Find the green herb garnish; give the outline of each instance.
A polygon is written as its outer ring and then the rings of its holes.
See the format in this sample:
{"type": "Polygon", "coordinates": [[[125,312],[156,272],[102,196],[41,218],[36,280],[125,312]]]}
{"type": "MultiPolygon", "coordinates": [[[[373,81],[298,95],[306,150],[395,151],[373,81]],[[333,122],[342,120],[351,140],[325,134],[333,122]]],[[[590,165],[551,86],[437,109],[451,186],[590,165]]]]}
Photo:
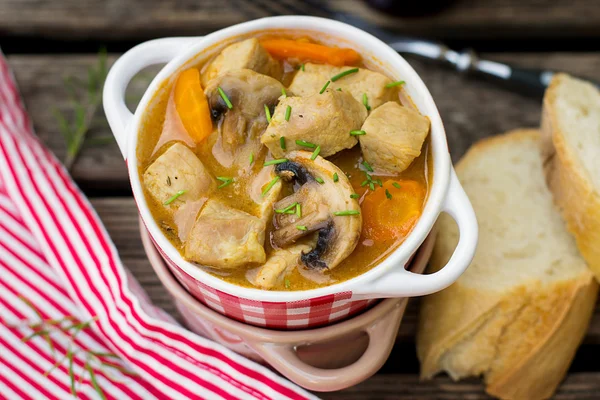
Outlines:
{"type": "Polygon", "coordinates": [[[221,87],[218,87],[218,91],[221,97],[226,104],[229,109],[232,109],[233,107],[233,106],[230,100],[221,87]]]}
{"type": "Polygon", "coordinates": [[[373,168],[371,167],[369,163],[366,160],[362,162],[362,165],[368,170],[366,171],[373,172],[374,172],[373,168]]]}
{"type": "Polygon", "coordinates": [[[277,182],[278,182],[280,178],[279,176],[275,176],[277,177],[273,178],[264,190],[263,190],[262,194],[263,198],[277,182]]]}
{"type": "Polygon", "coordinates": [[[361,183],[361,187],[363,187],[369,184],[370,180],[368,179],[366,180],[361,183]]]}
{"type": "Polygon", "coordinates": [[[340,73],[330,78],[332,82],[334,82],[346,76],[351,74],[356,73],[359,71],[359,68],[353,68],[348,70],[347,70],[340,73]]]}
{"type": "Polygon", "coordinates": [[[305,69],[305,64],[304,63],[300,65],[302,66],[300,68],[304,73],[305,69]]]}
{"type": "Polygon", "coordinates": [[[319,154],[321,150],[321,147],[319,146],[318,145],[314,151],[311,156],[311,160],[315,160],[319,154]]]}
{"type": "Polygon", "coordinates": [[[402,188],[401,187],[399,183],[395,182],[394,181],[392,185],[398,189],[402,188]]]}
{"type": "Polygon", "coordinates": [[[319,93],[319,94],[323,94],[329,85],[331,81],[328,80],[324,86],[322,88],[319,93]]]}
{"type": "Polygon", "coordinates": [[[322,178],[318,177],[315,178],[315,179],[318,183],[323,184],[324,184],[324,180],[322,178]]]}
{"type": "Polygon", "coordinates": [[[375,189],[373,181],[371,181],[370,183],[369,181],[369,186],[371,190],[372,191],[376,190],[375,189]]]}
{"type": "Polygon", "coordinates": [[[370,105],[368,103],[368,98],[366,93],[363,93],[362,98],[362,102],[363,104],[367,110],[368,111],[372,110],[371,109],[370,105]]]}
{"type": "Polygon", "coordinates": [[[285,288],[288,289],[292,286],[291,285],[290,280],[286,278],[284,281],[285,288]]]}
{"type": "Polygon", "coordinates": [[[299,203],[297,203],[296,206],[296,214],[298,218],[301,218],[302,214],[301,208],[301,204],[299,203]]]}
{"type": "Polygon", "coordinates": [[[263,165],[264,167],[268,166],[273,165],[284,163],[288,161],[288,159],[284,158],[280,159],[276,159],[268,161],[266,161],[263,165]]]}
{"type": "Polygon", "coordinates": [[[220,189],[227,186],[233,182],[235,180],[231,177],[221,177],[223,176],[215,178],[222,182],[223,182],[219,187],[218,185],[218,189],[220,189]]]}
{"type": "Polygon", "coordinates": [[[392,196],[388,189],[386,189],[385,192],[386,197],[391,200],[392,198],[392,196]]]}
{"type": "Polygon", "coordinates": [[[301,140],[295,140],[296,144],[302,146],[310,148],[316,148],[317,146],[317,145],[312,143],[301,140]]]}
{"type": "Polygon", "coordinates": [[[289,104],[286,108],[285,115],[285,120],[288,121],[289,121],[291,114],[292,107],[289,104]]]}
{"type": "Polygon", "coordinates": [[[343,210],[345,211],[340,211],[334,212],[332,213],[336,216],[345,216],[356,215],[360,214],[360,211],[356,210],[343,210]]]}
{"type": "Polygon", "coordinates": [[[180,190],[171,197],[164,202],[163,205],[169,205],[186,192],[186,190],[180,190]]]}
{"type": "Polygon", "coordinates": [[[333,182],[337,182],[339,181],[339,177],[337,173],[334,173],[333,176],[333,182]]]}
{"type": "Polygon", "coordinates": [[[354,199],[358,199],[360,196],[358,194],[354,193],[350,195],[350,198],[354,199]]]}
{"type": "Polygon", "coordinates": [[[296,227],[297,229],[302,231],[306,231],[308,230],[306,226],[302,225],[297,225],[296,227]]]}
{"type": "Polygon", "coordinates": [[[350,135],[356,136],[365,135],[366,135],[366,131],[362,130],[352,130],[351,132],[350,130],[350,135]]]}
{"type": "Polygon", "coordinates": [[[271,121],[271,113],[269,108],[265,103],[264,107],[266,118],[268,123],[272,122],[271,121]]]}
{"type": "Polygon", "coordinates": [[[282,150],[286,150],[286,146],[285,137],[281,136],[283,137],[280,137],[280,146],[282,150]]]}
{"type": "Polygon", "coordinates": [[[401,81],[397,81],[389,83],[384,86],[387,88],[391,88],[397,86],[402,85],[406,82],[402,80],[401,81]]]}
{"type": "Polygon", "coordinates": [[[254,161],[254,155],[252,152],[249,157],[249,164],[252,165],[254,161]]]}
{"type": "Polygon", "coordinates": [[[281,90],[282,96],[287,97],[287,93],[285,89],[286,88],[282,88],[281,90]]]}
{"type": "Polygon", "coordinates": [[[335,90],[339,91],[342,91],[342,88],[340,87],[335,90]]]}
{"type": "Polygon", "coordinates": [[[294,202],[294,203],[287,207],[283,209],[276,209],[275,212],[278,213],[287,213],[291,211],[293,212],[290,213],[295,213],[295,209],[294,211],[291,210],[295,208],[300,204],[298,202],[294,202]]]}

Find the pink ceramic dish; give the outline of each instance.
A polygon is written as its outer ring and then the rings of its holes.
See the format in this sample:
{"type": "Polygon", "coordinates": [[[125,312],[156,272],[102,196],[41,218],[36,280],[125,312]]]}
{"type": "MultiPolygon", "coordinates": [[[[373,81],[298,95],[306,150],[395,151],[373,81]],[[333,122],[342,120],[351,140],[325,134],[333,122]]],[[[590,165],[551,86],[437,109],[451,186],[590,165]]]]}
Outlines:
{"type": "Polygon", "coordinates": [[[283,329],[303,329],[335,322],[365,309],[373,300],[378,298],[419,296],[441,290],[455,281],[469,265],[475,250],[477,239],[477,224],[471,205],[454,173],[449,154],[443,125],[433,100],[421,79],[405,60],[387,45],[364,31],[339,22],[315,17],[286,16],[266,18],[233,26],[201,38],[169,38],[150,41],[137,46],[126,53],[114,64],[107,78],[104,90],[104,108],[112,130],[127,162],[132,189],[141,217],[153,240],[175,275],[191,294],[211,308],[232,318],[255,325],[283,329]],[[423,214],[411,233],[398,248],[376,267],[355,278],[329,286],[305,291],[270,291],[241,287],[224,281],[204,271],[182,257],[178,251],[164,236],[152,216],[143,193],[138,170],[137,150],[138,133],[157,94],[166,87],[164,82],[173,82],[179,71],[214,54],[233,41],[269,30],[286,31],[304,31],[320,37],[324,43],[355,48],[366,62],[377,63],[390,78],[406,81],[405,90],[422,114],[431,120],[431,142],[433,161],[433,181],[423,214]],[[454,254],[446,266],[434,274],[418,275],[407,271],[404,267],[430,232],[441,211],[447,212],[456,220],[460,233],[460,239],[454,254]],[[124,94],[128,83],[135,74],[148,65],[167,62],[165,66],[151,83],[134,114],[126,108],[124,94]]]}
{"type": "MultiPolygon", "coordinates": [[[[151,240],[142,222],[140,222],[140,230],[145,250],[151,264],[162,283],[175,299],[177,307],[189,328],[199,334],[215,341],[249,358],[267,363],[289,379],[310,390],[323,391],[340,390],[357,384],[373,375],[385,363],[393,347],[408,298],[382,300],[367,311],[343,322],[316,329],[295,331],[270,330],[247,325],[228,318],[208,308],[183,289],[170,272],[151,240]]],[[[422,273],[431,255],[436,236],[432,233],[418,250],[409,268],[414,274],[422,273]]]]}

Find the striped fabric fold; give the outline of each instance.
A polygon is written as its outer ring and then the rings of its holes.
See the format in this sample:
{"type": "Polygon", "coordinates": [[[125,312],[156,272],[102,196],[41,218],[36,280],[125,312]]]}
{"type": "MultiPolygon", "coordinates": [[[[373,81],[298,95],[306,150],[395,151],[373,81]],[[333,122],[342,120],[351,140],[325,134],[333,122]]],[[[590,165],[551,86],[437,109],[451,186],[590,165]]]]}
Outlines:
{"type": "Polygon", "coordinates": [[[72,181],[63,167],[35,136],[4,56],[0,52],[0,275],[0,398],[17,399],[54,399],[71,398],[72,377],[83,378],[76,388],[80,398],[99,398],[101,393],[110,399],[305,399],[313,396],[264,367],[248,360],[222,346],[197,335],[177,325],[162,311],[153,307],[121,263],[115,247],[94,210],[72,181]],[[46,319],[59,319],[69,315],[80,321],[96,320],[72,338],[65,332],[52,332],[53,347],[40,335],[24,342],[22,338],[34,331],[22,322],[36,322],[39,318],[24,298],[46,319]],[[104,362],[113,366],[94,369],[92,375],[87,369],[87,351],[117,354],[104,362]],[[63,357],[67,357],[50,374],[44,374],[63,357]],[[71,363],[67,352],[73,348],[77,349],[71,363]]]}

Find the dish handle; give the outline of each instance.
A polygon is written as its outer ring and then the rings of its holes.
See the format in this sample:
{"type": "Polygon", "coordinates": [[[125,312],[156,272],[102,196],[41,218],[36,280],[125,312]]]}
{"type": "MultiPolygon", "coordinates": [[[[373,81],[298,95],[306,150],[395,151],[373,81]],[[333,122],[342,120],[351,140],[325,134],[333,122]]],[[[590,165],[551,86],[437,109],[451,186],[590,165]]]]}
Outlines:
{"type": "MultiPolygon", "coordinates": [[[[295,348],[304,345],[310,345],[310,343],[287,343],[283,344],[271,343],[249,342],[248,344],[259,356],[276,370],[295,383],[309,390],[324,392],[341,390],[357,384],[367,379],[376,373],[383,365],[387,359],[394,345],[399,327],[407,304],[408,299],[400,300],[395,308],[359,331],[368,334],[368,344],[365,350],[359,358],[349,365],[339,368],[321,368],[310,365],[299,358],[295,348]]],[[[339,337],[327,339],[332,340],[341,339],[350,333],[344,332],[339,337]]]]}
{"type": "Polygon", "coordinates": [[[436,272],[431,274],[419,274],[408,271],[402,267],[396,269],[353,291],[354,295],[366,298],[374,297],[379,298],[405,296],[409,297],[427,295],[441,290],[449,286],[458,279],[470,264],[475,254],[478,238],[478,227],[476,217],[471,204],[459,181],[453,168],[451,168],[449,187],[442,211],[447,213],[456,221],[459,232],[459,240],[454,252],[446,265],[436,272]]]}
{"type": "Polygon", "coordinates": [[[146,67],[157,64],[167,63],[176,57],[182,50],[198,39],[197,37],[176,37],[152,40],[139,44],[122,55],[112,66],[107,76],[103,91],[103,105],[108,122],[122,154],[125,159],[127,158],[127,128],[133,117],[125,102],[125,94],[128,84],[135,75],[146,67]]]}

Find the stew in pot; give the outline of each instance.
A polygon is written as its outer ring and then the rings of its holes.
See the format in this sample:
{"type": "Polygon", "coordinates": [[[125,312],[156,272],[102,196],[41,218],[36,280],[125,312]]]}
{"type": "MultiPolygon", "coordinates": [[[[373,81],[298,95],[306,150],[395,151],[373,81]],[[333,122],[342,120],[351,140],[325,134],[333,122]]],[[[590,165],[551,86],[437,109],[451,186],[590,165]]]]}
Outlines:
{"type": "Polygon", "coordinates": [[[416,109],[402,88],[404,82],[392,80],[351,49],[326,46],[307,36],[266,34],[238,40],[204,63],[189,66],[164,85],[145,115],[138,147],[139,171],[150,210],[165,235],[186,259],[222,279],[242,286],[273,290],[304,290],[337,283],[357,276],[376,266],[404,241],[421,215],[432,179],[429,140],[430,121],[416,109]]]}

